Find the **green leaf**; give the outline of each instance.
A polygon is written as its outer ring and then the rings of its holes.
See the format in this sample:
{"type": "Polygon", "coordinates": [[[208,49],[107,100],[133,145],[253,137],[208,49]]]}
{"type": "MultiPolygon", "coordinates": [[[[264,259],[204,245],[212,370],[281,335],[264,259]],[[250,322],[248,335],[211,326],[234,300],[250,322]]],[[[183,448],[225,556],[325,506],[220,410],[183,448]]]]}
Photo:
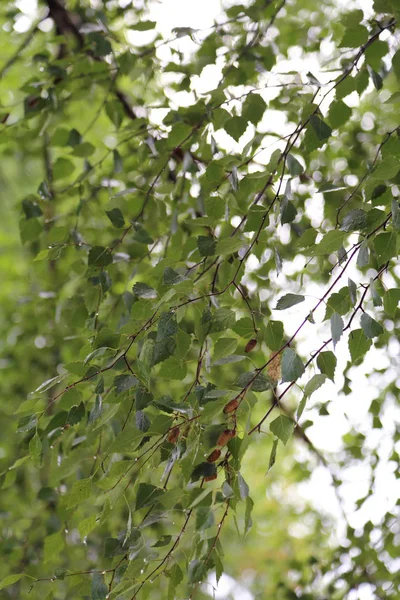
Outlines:
{"type": "Polygon", "coordinates": [[[81,503],[90,497],[92,493],[92,481],[91,477],[86,479],[82,479],[74,482],[71,490],[64,496],[65,504],[67,508],[72,508],[81,503]]]}
{"type": "Polygon", "coordinates": [[[304,393],[305,397],[309,397],[326,382],[327,375],[325,374],[315,374],[306,385],[304,391],[304,393]]]}
{"type": "Polygon", "coordinates": [[[326,303],[326,311],[324,319],[330,318],[333,312],[337,312],[340,315],[344,315],[351,309],[351,305],[349,295],[349,291],[347,287],[343,287],[337,292],[331,294],[326,303]]]}
{"type": "Polygon", "coordinates": [[[176,589],[183,579],[183,573],[181,569],[176,562],[169,570],[165,572],[168,578],[170,579],[168,589],[168,600],[174,600],[176,595],[176,589]]]}
{"type": "Polygon", "coordinates": [[[156,299],[158,295],[156,290],[147,284],[143,282],[139,282],[135,283],[132,289],[134,295],[140,298],[146,299],[149,300],[156,299]]]}
{"type": "Polygon", "coordinates": [[[318,356],[317,361],[317,365],[320,371],[333,381],[334,381],[334,375],[336,367],[337,360],[334,354],[330,350],[325,352],[321,352],[318,356]]]}
{"type": "Polygon", "coordinates": [[[346,232],[357,231],[365,229],[367,225],[367,213],[360,209],[355,209],[348,212],[343,219],[341,226],[341,229],[346,232]]]}
{"type": "Polygon", "coordinates": [[[242,500],[246,499],[249,495],[249,487],[240,472],[237,475],[238,486],[239,488],[240,497],[242,500]]]}
{"type": "Polygon", "coordinates": [[[385,293],[383,297],[383,304],[385,312],[391,316],[395,316],[396,311],[400,301],[400,289],[396,288],[391,288],[393,289],[388,289],[385,293]]]}
{"type": "Polygon", "coordinates": [[[213,256],[215,253],[217,242],[213,237],[209,236],[199,236],[197,239],[197,245],[199,252],[201,256],[213,256]]]}
{"type": "Polygon", "coordinates": [[[252,372],[248,372],[240,375],[235,385],[243,389],[248,386],[255,392],[261,392],[269,389],[273,389],[277,383],[270,378],[261,373],[252,372]],[[251,386],[248,385],[252,380],[251,386]]]}
{"type": "Polygon", "coordinates": [[[116,228],[120,228],[124,227],[125,223],[125,221],[122,213],[120,209],[118,208],[114,208],[109,211],[105,211],[108,217],[111,222],[116,228]]]}
{"type": "Polygon", "coordinates": [[[268,346],[271,350],[276,351],[280,349],[282,344],[284,332],[284,327],[282,322],[278,321],[270,320],[267,325],[265,331],[265,340],[268,346]]]}
{"type": "Polygon", "coordinates": [[[153,239],[143,227],[141,224],[136,223],[135,225],[134,223],[134,231],[133,238],[136,242],[147,245],[152,244],[153,244],[154,240],[153,239]]]}
{"type": "Polygon", "coordinates": [[[145,20],[137,23],[133,25],[130,25],[131,28],[137,31],[148,31],[154,29],[156,26],[156,21],[145,20]]]}
{"type": "Polygon", "coordinates": [[[353,306],[355,306],[357,301],[357,288],[355,283],[349,278],[348,281],[348,286],[350,299],[353,306]]]}
{"type": "Polygon", "coordinates": [[[317,232],[314,228],[309,228],[303,233],[297,241],[296,244],[299,248],[306,248],[313,245],[317,236],[317,232]]]}
{"type": "Polygon", "coordinates": [[[392,178],[396,176],[400,169],[399,163],[398,159],[394,157],[389,156],[380,162],[371,174],[371,178],[379,180],[387,180],[392,178]]]}
{"type": "Polygon", "coordinates": [[[270,423],[270,431],[280,440],[281,440],[285,446],[294,431],[294,422],[288,417],[284,415],[279,415],[275,420],[270,423]]]}
{"type": "Polygon", "coordinates": [[[85,158],[92,155],[95,151],[95,148],[91,143],[87,142],[83,142],[83,143],[76,145],[73,150],[72,155],[78,157],[85,158]]]}
{"type": "Polygon", "coordinates": [[[254,327],[252,319],[248,318],[249,317],[245,317],[240,319],[234,324],[232,328],[234,332],[241,336],[246,338],[254,334],[254,327]]]}
{"type": "Polygon", "coordinates": [[[368,31],[363,25],[358,25],[346,29],[343,37],[339,45],[340,48],[346,47],[351,48],[358,48],[367,42],[368,38],[368,31]]]}
{"type": "Polygon", "coordinates": [[[339,100],[338,101],[332,102],[329,108],[328,117],[327,117],[330,124],[334,129],[340,128],[343,125],[349,120],[352,114],[352,109],[346,105],[343,101],[339,100]]]}
{"type": "Polygon", "coordinates": [[[120,394],[124,392],[137,386],[139,383],[138,379],[132,375],[119,375],[114,378],[113,384],[116,394],[120,394]]]}
{"type": "Polygon", "coordinates": [[[275,308],[275,310],[284,310],[304,301],[305,297],[302,295],[298,295],[290,293],[289,293],[278,299],[277,304],[275,308]]]}
{"type": "Polygon", "coordinates": [[[103,267],[108,265],[113,262],[113,258],[110,250],[104,247],[99,246],[95,246],[90,249],[88,256],[88,265],[96,267],[103,267]]]}
{"type": "Polygon", "coordinates": [[[182,380],[186,377],[187,371],[186,363],[183,362],[172,356],[165,360],[162,365],[158,375],[163,378],[167,379],[176,380],[182,380]]]}
{"type": "Polygon", "coordinates": [[[262,118],[267,107],[265,102],[262,97],[258,94],[253,93],[248,95],[243,105],[242,112],[242,116],[246,121],[250,121],[252,124],[257,125],[262,118]]]}
{"type": "Polygon", "coordinates": [[[156,341],[161,341],[168,337],[176,334],[178,330],[178,327],[175,313],[171,312],[162,313],[158,324],[156,341]]]}
{"type": "Polygon", "coordinates": [[[221,338],[217,340],[214,348],[213,357],[214,361],[219,359],[230,355],[234,353],[237,347],[237,340],[230,338],[221,338]]]}
{"type": "Polygon", "coordinates": [[[273,442],[269,459],[268,467],[267,472],[268,473],[275,463],[276,459],[276,455],[278,443],[278,439],[275,439],[273,442]]]}
{"type": "Polygon", "coordinates": [[[91,600],[105,600],[108,594],[108,587],[105,582],[103,574],[99,573],[94,573],[92,577],[91,588],[91,600]]]}
{"type": "Polygon", "coordinates": [[[227,121],[224,126],[226,132],[237,142],[239,141],[241,137],[245,132],[247,128],[247,121],[245,118],[234,116],[227,121]]]}
{"type": "Polygon", "coordinates": [[[318,140],[323,141],[328,139],[332,135],[332,131],[330,127],[318,116],[314,114],[310,116],[310,124],[318,139],[318,140]]]}
{"type": "Polygon", "coordinates": [[[319,243],[312,249],[312,253],[316,255],[321,255],[330,254],[337,251],[343,245],[344,241],[347,237],[347,232],[336,230],[332,230],[325,234],[319,243]]]}
{"type": "Polygon", "coordinates": [[[366,337],[371,339],[380,335],[384,332],[382,326],[374,319],[367,314],[368,313],[363,312],[360,319],[360,323],[363,331],[366,337]]]}
{"type": "Polygon", "coordinates": [[[153,485],[145,483],[140,483],[137,491],[136,498],[136,502],[135,509],[139,510],[144,507],[152,505],[157,501],[164,492],[164,490],[153,485]]]}
{"type": "Polygon", "coordinates": [[[181,143],[183,143],[186,138],[190,135],[192,131],[192,127],[186,123],[180,122],[173,126],[171,131],[168,136],[168,147],[170,148],[179,147],[181,143]]]}
{"type": "Polygon", "coordinates": [[[170,267],[167,267],[164,272],[163,276],[163,280],[166,285],[175,285],[183,281],[184,277],[170,267]]]}
{"type": "Polygon", "coordinates": [[[285,196],[281,203],[281,209],[280,213],[281,219],[281,225],[285,224],[290,223],[295,219],[297,214],[297,210],[292,202],[288,201],[286,197],[285,196]]]}
{"type": "Polygon", "coordinates": [[[369,252],[368,241],[366,240],[361,244],[357,257],[357,267],[362,268],[368,265],[369,261],[369,252]]]}
{"type": "Polygon", "coordinates": [[[349,349],[352,361],[354,363],[360,358],[364,357],[367,352],[371,346],[372,343],[371,340],[366,337],[362,329],[358,329],[351,332],[349,336],[349,349]]]}
{"type": "Polygon", "coordinates": [[[1,590],[12,585],[16,583],[23,577],[24,577],[24,574],[11,574],[3,578],[0,582],[0,590],[1,590]]]}
{"type": "Polygon", "coordinates": [[[192,472],[191,477],[191,481],[196,481],[202,478],[207,477],[211,477],[215,475],[217,471],[215,463],[202,462],[195,467],[192,472]]]}
{"type": "Polygon", "coordinates": [[[73,163],[67,159],[63,158],[58,158],[53,166],[53,176],[54,180],[62,179],[69,176],[74,172],[75,168],[73,163]]]}
{"type": "Polygon", "coordinates": [[[299,357],[292,348],[286,348],[282,355],[281,364],[282,382],[290,382],[296,380],[303,375],[305,369],[303,363],[299,357]]]}
{"type": "Polygon", "coordinates": [[[225,255],[231,254],[236,252],[244,245],[243,241],[236,237],[230,237],[222,239],[218,242],[216,250],[216,254],[224,256],[225,255]]]}
{"type": "Polygon", "coordinates": [[[394,233],[385,232],[380,234],[375,237],[374,242],[374,248],[380,265],[388,261],[397,255],[396,234],[394,233]]]}
{"type": "Polygon", "coordinates": [[[343,321],[340,315],[339,315],[335,312],[332,313],[330,320],[331,332],[332,340],[334,348],[342,335],[343,331],[344,325],[343,321]]]}
{"type": "Polygon", "coordinates": [[[400,50],[396,50],[398,51],[393,55],[392,59],[392,63],[393,69],[397,79],[400,80],[400,50]]]}
{"type": "Polygon", "coordinates": [[[289,153],[286,160],[289,173],[294,177],[295,176],[301,175],[304,171],[304,169],[300,162],[293,155],[289,153]]]}

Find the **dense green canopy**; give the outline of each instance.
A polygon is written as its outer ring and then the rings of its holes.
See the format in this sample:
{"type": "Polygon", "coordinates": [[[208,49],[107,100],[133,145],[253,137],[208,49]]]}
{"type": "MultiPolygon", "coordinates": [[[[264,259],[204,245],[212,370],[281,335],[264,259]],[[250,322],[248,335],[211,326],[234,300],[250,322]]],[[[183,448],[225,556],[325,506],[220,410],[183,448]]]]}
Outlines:
{"type": "Polygon", "coordinates": [[[1,484],[0,590],[2,599],[196,599],[212,597],[216,580],[226,573],[258,599],[338,599],[399,598],[398,562],[400,539],[395,474],[399,475],[398,384],[400,274],[397,263],[400,235],[400,69],[399,0],[339,3],[335,0],[256,0],[224,2],[215,21],[206,30],[183,26],[171,8],[170,25],[156,21],[157,5],[151,1],[39,0],[36,14],[29,13],[29,2],[1,2],[0,85],[2,215],[0,268],[1,484]],[[363,476],[349,517],[346,485],[352,472],[363,476]],[[323,429],[339,442],[331,453],[314,441],[323,429]],[[323,493],[336,494],[337,517],[324,507],[323,493]]]}

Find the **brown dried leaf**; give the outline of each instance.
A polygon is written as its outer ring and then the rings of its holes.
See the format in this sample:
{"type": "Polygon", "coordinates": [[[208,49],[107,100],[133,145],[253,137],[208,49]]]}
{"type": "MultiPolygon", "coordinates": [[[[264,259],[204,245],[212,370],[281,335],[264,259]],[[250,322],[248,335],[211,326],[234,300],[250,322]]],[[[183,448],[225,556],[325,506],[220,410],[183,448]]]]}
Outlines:
{"type": "Polygon", "coordinates": [[[180,433],[179,427],[175,427],[169,432],[168,437],[168,441],[173,444],[175,444],[177,441],[179,437],[179,431],[180,433]]]}
{"type": "Polygon", "coordinates": [[[236,431],[234,430],[233,430],[225,429],[219,436],[217,441],[217,445],[220,446],[224,446],[236,435],[236,431]]]}
{"type": "Polygon", "coordinates": [[[268,374],[273,380],[278,381],[281,377],[281,354],[277,354],[273,359],[268,366],[267,370],[268,374]]]}
{"type": "Polygon", "coordinates": [[[252,351],[255,347],[257,344],[257,340],[255,339],[250,339],[246,345],[245,348],[245,352],[248,353],[252,351]]]}
{"type": "Polygon", "coordinates": [[[233,399],[226,404],[223,410],[224,413],[227,414],[235,411],[237,408],[239,404],[239,403],[238,399],[233,399]]]}
{"type": "Polygon", "coordinates": [[[215,449],[209,456],[208,455],[207,462],[212,463],[216,461],[221,455],[221,450],[217,449],[215,449]]]}

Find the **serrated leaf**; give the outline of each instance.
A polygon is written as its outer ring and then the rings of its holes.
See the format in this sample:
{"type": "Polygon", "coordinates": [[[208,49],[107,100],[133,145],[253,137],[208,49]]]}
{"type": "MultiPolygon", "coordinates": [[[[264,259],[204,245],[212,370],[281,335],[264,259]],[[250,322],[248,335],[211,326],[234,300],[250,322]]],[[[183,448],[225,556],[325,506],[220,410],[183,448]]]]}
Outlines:
{"type": "Polygon", "coordinates": [[[213,256],[215,253],[217,242],[213,237],[209,236],[199,236],[197,239],[197,245],[199,252],[201,256],[213,256]]]}
{"type": "Polygon", "coordinates": [[[325,351],[327,352],[322,352],[318,355],[317,360],[317,365],[320,371],[333,381],[334,381],[334,375],[336,367],[337,360],[334,354],[330,351],[325,351]]]}
{"type": "Polygon", "coordinates": [[[310,116],[310,124],[316,135],[319,141],[323,141],[328,139],[332,135],[332,131],[330,127],[319,117],[314,114],[310,116]]]}
{"type": "Polygon", "coordinates": [[[315,374],[311,379],[306,385],[304,391],[304,396],[309,397],[318,389],[325,383],[327,376],[326,374],[315,374]]]}
{"type": "Polygon", "coordinates": [[[294,422],[288,417],[284,415],[279,415],[275,420],[270,423],[270,430],[278,439],[282,441],[285,446],[294,431],[294,422]]]}
{"type": "Polygon", "coordinates": [[[224,126],[225,131],[237,142],[239,141],[241,137],[245,132],[247,128],[247,120],[241,117],[235,116],[230,118],[226,122],[224,126]]]}
{"type": "Polygon", "coordinates": [[[284,329],[283,323],[279,321],[274,321],[272,320],[268,322],[265,331],[265,340],[268,346],[271,350],[275,351],[279,350],[282,344],[284,329]]]}
{"type": "Polygon", "coordinates": [[[237,340],[230,338],[221,338],[217,340],[215,345],[213,355],[214,361],[232,354],[235,352],[237,345],[237,340]]]}
{"type": "Polygon", "coordinates": [[[352,330],[349,336],[349,341],[348,341],[351,358],[354,364],[359,358],[363,358],[371,346],[372,343],[371,340],[366,337],[362,329],[352,330]]]}
{"type": "Polygon", "coordinates": [[[219,240],[217,246],[216,253],[220,255],[226,255],[231,254],[236,252],[243,246],[244,242],[236,237],[230,237],[219,240]]]}
{"type": "Polygon", "coordinates": [[[156,341],[159,342],[170,336],[172,336],[176,334],[178,330],[178,326],[176,321],[176,317],[175,313],[171,312],[164,312],[161,316],[158,324],[156,341]]]}
{"type": "Polygon", "coordinates": [[[357,288],[355,283],[349,278],[348,281],[348,286],[350,299],[353,306],[355,306],[355,305],[357,301],[357,288]]]}
{"type": "Polygon", "coordinates": [[[367,213],[360,209],[355,209],[348,212],[343,219],[341,226],[341,230],[348,232],[359,231],[365,229],[367,225],[367,213]]]}
{"type": "Polygon", "coordinates": [[[295,176],[301,175],[304,171],[304,169],[300,162],[291,154],[288,154],[286,161],[287,163],[289,173],[294,177],[295,176]]]}
{"type": "Polygon", "coordinates": [[[393,288],[386,291],[383,298],[383,303],[385,312],[391,316],[394,316],[400,301],[400,289],[397,288],[393,288]]]}
{"type": "Polygon", "coordinates": [[[257,374],[257,376],[255,372],[250,372],[241,374],[237,381],[235,385],[241,388],[246,388],[252,380],[251,387],[252,391],[257,392],[261,392],[269,389],[273,389],[277,383],[270,378],[261,373],[257,374]]]}
{"type": "Polygon", "coordinates": [[[246,338],[254,333],[254,327],[252,319],[248,318],[249,317],[245,317],[240,319],[234,324],[232,328],[234,332],[241,336],[246,338]]]}
{"type": "Polygon", "coordinates": [[[340,315],[339,315],[335,312],[332,313],[330,320],[331,332],[332,340],[334,348],[342,335],[343,331],[344,325],[343,321],[340,315]]]}
{"type": "Polygon", "coordinates": [[[242,112],[242,116],[246,121],[250,121],[253,125],[257,125],[262,118],[267,106],[263,98],[258,94],[253,93],[248,95],[243,105],[242,112]]]}
{"type": "Polygon", "coordinates": [[[121,228],[125,226],[125,221],[122,213],[120,209],[118,208],[114,208],[109,211],[106,211],[107,216],[113,225],[113,226],[117,228],[121,228]]]}
{"type": "Polygon", "coordinates": [[[369,261],[369,249],[367,240],[366,240],[361,244],[357,257],[357,267],[362,268],[368,265],[369,261]]]}
{"type": "Polygon", "coordinates": [[[164,492],[164,490],[153,485],[145,483],[139,483],[138,490],[136,496],[136,502],[135,509],[139,510],[144,507],[149,506],[155,503],[164,492]]]}
{"type": "Polygon", "coordinates": [[[113,258],[110,250],[104,247],[98,246],[93,246],[89,252],[88,257],[88,265],[96,267],[103,267],[108,265],[113,262],[113,258]]]}
{"type": "Polygon", "coordinates": [[[92,493],[92,481],[91,477],[86,479],[82,479],[74,482],[72,488],[65,496],[66,508],[72,508],[90,497],[92,493]]]}
{"type": "Polygon", "coordinates": [[[240,497],[242,500],[246,499],[249,495],[249,487],[240,472],[237,475],[238,485],[239,489],[240,497]]]}
{"type": "Polygon", "coordinates": [[[298,295],[290,293],[289,293],[278,299],[277,304],[275,308],[275,310],[284,310],[302,302],[306,299],[303,295],[298,295]]]}
{"type": "Polygon", "coordinates": [[[186,363],[177,359],[173,355],[163,362],[160,370],[158,375],[163,378],[173,380],[177,380],[182,381],[186,377],[187,371],[186,363]]]}
{"type": "Polygon", "coordinates": [[[382,326],[374,319],[367,314],[368,313],[363,312],[360,319],[360,323],[363,331],[367,338],[371,339],[380,335],[384,332],[382,326]]]}
{"type": "Polygon", "coordinates": [[[108,587],[105,582],[103,574],[95,572],[92,577],[91,590],[91,600],[105,600],[108,594],[108,587]]]}
{"type": "Polygon", "coordinates": [[[393,257],[397,256],[396,237],[395,233],[386,232],[380,234],[375,237],[374,242],[374,247],[379,263],[382,264],[388,261],[393,257]]]}
{"type": "Polygon", "coordinates": [[[122,393],[137,386],[139,383],[138,379],[132,375],[119,375],[114,378],[113,384],[116,394],[122,393]]]}
{"type": "Polygon", "coordinates": [[[196,481],[202,478],[207,477],[211,477],[215,475],[217,471],[215,463],[202,462],[195,467],[192,472],[191,477],[191,481],[196,481]]]}
{"type": "Polygon", "coordinates": [[[157,298],[158,295],[156,290],[147,284],[142,282],[138,282],[136,283],[135,283],[132,289],[134,295],[135,295],[140,298],[147,299],[149,300],[157,298]]]}
{"type": "Polygon", "coordinates": [[[312,253],[318,256],[321,255],[329,254],[338,250],[343,244],[345,239],[348,237],[347,232],[337,230],[333,230],[325,234],[321,240],[316,246],[312,248],[312,253]]]}
{"type": "Polygon", "coordinates": [[[337,102],[332,102],[329,108],[328,116],[328,120],[331,126],[335,129],[340,127],[346,123],[350,118],[352,114],[352,109],[348,106],[342,101],[338,100],[337,102]]]}
{"type": "Polygon", "coordinates": [[[290,382],[296,380],[303,375],[305,369],[303,363],[299,357],[296,353],[292,348],[286,348],[283,353],[281,361],[281,366],[282,382],[290,382]]]}

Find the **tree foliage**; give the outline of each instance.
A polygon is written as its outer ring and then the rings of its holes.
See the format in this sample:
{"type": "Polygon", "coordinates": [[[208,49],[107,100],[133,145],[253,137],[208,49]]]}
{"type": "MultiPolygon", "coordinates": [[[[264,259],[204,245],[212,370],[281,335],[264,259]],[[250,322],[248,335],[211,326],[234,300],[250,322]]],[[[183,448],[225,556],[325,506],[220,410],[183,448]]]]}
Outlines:
{"type": "Polygon", "coordinates": [[[371,482],[356,502],[359,510],[375,495],[379,464],[399,465],[399,433],[394,426],[400,290],[397,262],[399,243],[400,125],[398,121],[400,68],[398,0],[375,0],[369,13],[361,1],[340,9],[333,0],[257,0],[229,3],[210,28],[175,27],[163,38],[149,2],[39,1],[36,21],[24,29],[18,3],[4,2],[0,8],[3,33],[0,104],[3,183],[7,194],[2,240],[12,260],[2,260],[2,415],[1,477],[4,530],[0,584],[4,598],[176,599],[210,597],[209,573],[219,579],[225,571],[240,581],[245,571],[257,570],[248,586],[258,598],[353,598],[362,584],[377,598],[398,598],[399,577],[394,566],[400,550],[395,504],[357,529],[343,514],[344,533],[332,534],[334,519],[290,492],[320,465],[327,471],[342,506],[341,474],[348,465],[362,465],[371,482]],[[314,445],[306,429],[361,391],[357,378],[368,366],[367,381],[378,390],[375,399],[366,398],[364,426],[349,426],[335,456],[325,454],[314,445]]]}

